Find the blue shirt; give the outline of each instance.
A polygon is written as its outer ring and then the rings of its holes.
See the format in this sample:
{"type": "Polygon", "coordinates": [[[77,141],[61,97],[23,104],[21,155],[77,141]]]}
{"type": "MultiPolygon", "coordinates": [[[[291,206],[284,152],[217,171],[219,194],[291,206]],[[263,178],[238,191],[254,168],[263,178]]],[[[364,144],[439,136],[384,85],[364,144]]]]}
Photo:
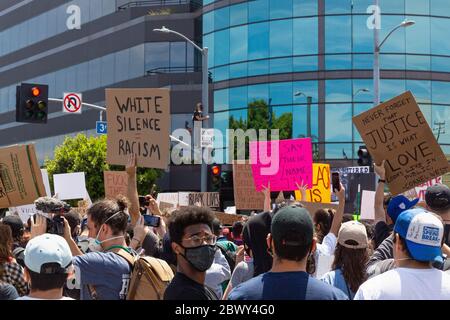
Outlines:
{"type": "Polygon", "coordinates": [[[349,300],[341,290],[334,288],[334,287],[312,277],[305,272],[267,272],[249,280],[239,285],[231,291],[228,299],[231,300],[349,300]]]}
{"type": "Polygon", "coordinates": [[[80,281],[81,300],[92,300],[88,285],[94,286],[99,300],[124,300],[127,294],[130,278],[131,268],[128,262],[117,254],[112,252],[91,252],[73,258],[73,262],[75,269],[76,278],[80,281]]]}
{"type": "Polygon", "coordinates": [[[355,296],[355,292],[351,291],[351,290],[347,284],[345,279],[340,268],[339,268],[326,273],[321,279],[321,280],[339,289],[347,295],[349,299],[353,300],[354,296],[355,296]]]}

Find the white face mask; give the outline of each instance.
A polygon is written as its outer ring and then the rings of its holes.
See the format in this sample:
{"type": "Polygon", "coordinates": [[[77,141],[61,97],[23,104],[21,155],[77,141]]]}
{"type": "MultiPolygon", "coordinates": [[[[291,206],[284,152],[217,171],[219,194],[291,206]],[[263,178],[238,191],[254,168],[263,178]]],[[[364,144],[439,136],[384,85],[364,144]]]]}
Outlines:
{"type": "MultiPolygon", "coordinates": [[[[101,230],[101,226],[100,229],[97,234],[96,238],[87,238],[87,248],[88,252],[99,252],[103,251],[103,248],[101,244],[108,241],[117,239],[122,238],[124,238],[124,236],[118,236],[106,239],[102,241],[101,242],[98,238],[101,230]]],[[[106,224],[106,222],[115,216],[121,213],[121,211],[119,211],[107,219],[103,224],[106,224]]]]}

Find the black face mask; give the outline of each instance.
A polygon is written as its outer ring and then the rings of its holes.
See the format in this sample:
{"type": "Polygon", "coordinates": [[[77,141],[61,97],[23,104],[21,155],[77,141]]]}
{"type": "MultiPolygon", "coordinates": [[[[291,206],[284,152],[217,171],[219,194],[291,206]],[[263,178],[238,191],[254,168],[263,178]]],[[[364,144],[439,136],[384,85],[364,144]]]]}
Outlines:
{"type": "Polygon", "coordinates": [[[181,256],[183,256],[189,263],[193,268],[200,272],[204,272],[210,268],[213,263],[215,255],[216,249],[216,245],[203,245],[197,247],[191,248],[187,248],[183,247],[185,250],[185,254],[181,256]]]}

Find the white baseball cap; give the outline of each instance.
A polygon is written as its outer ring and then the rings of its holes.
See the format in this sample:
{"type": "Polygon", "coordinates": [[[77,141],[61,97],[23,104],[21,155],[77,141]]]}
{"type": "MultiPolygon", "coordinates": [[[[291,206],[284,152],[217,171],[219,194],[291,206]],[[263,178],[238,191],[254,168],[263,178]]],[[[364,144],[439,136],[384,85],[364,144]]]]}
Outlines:
{"type": "Polygon", "coordinates": [[[27,245],[24,252],[25,259],[24,260],[26,267],[30,270],[37,273],[44,274],[67,273],[72,263],[72,255],[69,246],[64,238],[60,236],[46,233],[30,240],[27,245]]]}

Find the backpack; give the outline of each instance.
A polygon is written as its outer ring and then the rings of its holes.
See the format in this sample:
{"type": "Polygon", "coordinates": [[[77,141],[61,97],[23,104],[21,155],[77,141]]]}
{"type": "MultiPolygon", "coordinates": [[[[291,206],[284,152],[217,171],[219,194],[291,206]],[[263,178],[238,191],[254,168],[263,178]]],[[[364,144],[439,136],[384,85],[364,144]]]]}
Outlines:
{"type": "MultiPolygon", "coordinates": [[[[122,249],[115,253],[125,259],[130,265],[132,271],[126,300],[163,300],[165,290],[175,275],[167,262],[163,260],[148,256],[141,256],[136,258],[126,251],[122,249]]],[[[89,287],[90,292],[95,294],[95,288],[89,287]]],[[[93,297],[94,301],[97,298],[93,297]]]]}
{"type": "Polygon", "coordinates": [[[232,273],[235,267],[236,263],[236,249],[235,245],[231,242],[227,241],[221,241],[216,243],[217,246],[225,257],[230,267],[231,273],[232,273]]]}

